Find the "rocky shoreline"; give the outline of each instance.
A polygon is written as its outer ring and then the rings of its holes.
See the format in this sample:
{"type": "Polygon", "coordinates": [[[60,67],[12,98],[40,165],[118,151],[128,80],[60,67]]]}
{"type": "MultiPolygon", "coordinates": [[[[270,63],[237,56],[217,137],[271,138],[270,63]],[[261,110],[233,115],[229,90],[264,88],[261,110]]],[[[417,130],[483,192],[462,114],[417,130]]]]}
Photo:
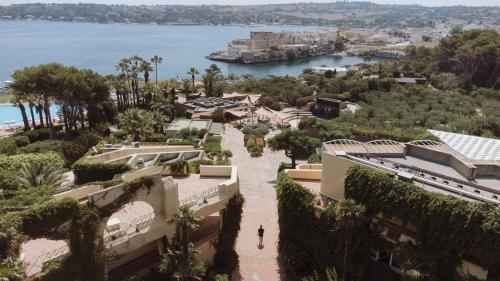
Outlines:
{"type": "Polygon", "coordinates": [[[312,52],[295,52],[292,54],[286,50],[274,50],[268,49],[256,52],[239,57],[230,56],[226,52],[222,51],[213,53],[205,57],[214,61],[219,61],[231,63],[248,64],[253,64],[273,62],[286,61],[291,61],[308,58],[318,57],[323,56],[333,55],[335,54],[334,50],[329,48],[324,50],[319,50],[312,52]]]}

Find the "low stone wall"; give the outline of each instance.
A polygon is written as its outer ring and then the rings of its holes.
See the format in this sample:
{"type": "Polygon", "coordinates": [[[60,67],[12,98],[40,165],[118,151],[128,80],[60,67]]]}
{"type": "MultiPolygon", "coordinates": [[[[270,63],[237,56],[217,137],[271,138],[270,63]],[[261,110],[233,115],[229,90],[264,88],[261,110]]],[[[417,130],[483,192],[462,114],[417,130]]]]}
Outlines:
{"type": "Polygon", "coordinates": [[[174,145],[172,146],[167,145],[163,146],[147,146],[135,148],[133,147],[129,147],[97,155],[87,157],[85,160],[89,163],[93,164],[98,163],[105,163],[105,162],[128,156],[135,154],[156,153],[170,152],[185,151],[190,151],[194,150],[194,146],[190,145],[174,145]]]}
{"type": "Polygon", "coordinates": [[[322,168],[322,164],[299,164],[301,165],[297,165],[296,169],[286,169],[285,172],[293,179],[314,180],[321,180],[322,168]]]}
{"type": "Polygon", "coordinates": [[[135,179],[145,176],[153,175],[155,174],[168,175],[170,172],[170,167],[168,166],[151,166],[149,167],[132,171],[123,175],[122,179],[127,182],[130,182],[135,179]]]}
{"type": "Polygon", "coordinates": [[[204,165],[200,165],[200,176],[224,177],[228,177],[232,175],[232,171],[233,167],[231,166],[222,166],[204,165]]]}
{"type": "Polygon", "coordinates": [[[103,188],[102,186],[98,185],[90,185],[75,189],[74,189],[64,192],[56,194],[53,197],[57,199],[60,199],[69,197],[79,201],[86,200],[88,194],[97,192],[102,190],[103,188]]]}

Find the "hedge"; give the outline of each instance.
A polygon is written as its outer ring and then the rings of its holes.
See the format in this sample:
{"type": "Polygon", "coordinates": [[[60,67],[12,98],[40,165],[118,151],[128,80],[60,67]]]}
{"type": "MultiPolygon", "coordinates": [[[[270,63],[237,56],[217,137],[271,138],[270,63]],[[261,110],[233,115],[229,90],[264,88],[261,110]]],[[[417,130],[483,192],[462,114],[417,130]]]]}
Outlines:
{"type": "Polygon", "coordinates": [[[80,162],[78,162],[73,165],[72,169],[74,173],[75,177],[75,184],[82,184],[92,182],[113,180],[114,176],[131,170],[131,166],[127,164],[111,164],[105,163],[91,164],[80,162]]]}
{"type": "Polygon", "coordinates": [[[458,198],[437,193],[432,193],[414,185],[393,179],[390,175],[374,171],[370,169],[357,166],[350,169],[345,180],[345,195],[366,206],[367,213],[372,216],[381,212],[387,218],[396,217],[417,227],[416,236],[419,243],[415,248],[417,262],[425,263],[424,271],[441,280],[451,280],[457,276],[456,267],[460,265],[460,255],[465,251],[473,252],[482,259],[483,265],[492,269],[497,268],[500,263],[500,210],[495,206],[483,203],[470,202],[458,198]],[[420,261],[418,257],[426,257],[420,261]]]}
{"type": "Polygon", "coordinates": [[[217,253],[214,255],[213,264],[209,269],[209,275],[223,274],[232,275],[233,272],[237,267],[239,263],[239,257],[235,250],[236,239],[240,230],[240,225],[242,217],[243,207],[245,201],[244,196],[238,193],[231,198],[226,206],[226,208],[222,214],[222,228],[215,246],[217,253]]]}
{"type": "Polygon", "coordinates": [[[13,189],[17,188],[16,177],[23,164],[41,163],[44,165],[48,165],[57,169],[63,169],[65,161],[59,154],[52,152],[48,152],[46,153],[29,153],[9,156],[5,155],[0,155],[0,187],[6,189],[13,189]]]}
{"type": "Polygon", "coordinates": [[[49,128],[42,128],[38,129],[31,131],[24,132],[23,135],[29,138],[30,142],[33,143],[35,142],[49,139],[51,134],[49,128]]]}

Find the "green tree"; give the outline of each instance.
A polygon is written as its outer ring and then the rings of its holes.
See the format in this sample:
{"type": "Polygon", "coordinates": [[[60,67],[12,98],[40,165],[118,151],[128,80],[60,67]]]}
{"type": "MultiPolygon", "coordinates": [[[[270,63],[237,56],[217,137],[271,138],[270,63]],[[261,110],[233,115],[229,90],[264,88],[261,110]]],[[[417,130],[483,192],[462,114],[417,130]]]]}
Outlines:
{"type": "Polygon", "coordinates": [[[365,211],[365,207],[361,205],[350,199],[348,199],[339,203],[335,211],[336,218],[340,222],[344,229],[345,243],[343,265],[343,280],[349,280],[348,277],[349,269],[348,271],[349,260],[351,248],[352,235],[352,231],[355,225],[359,222],[360,218],[364,215],[365,211]]]}
{"type": "Polygon", "coordinates": [[[155,69],[155,80],[156,86],[158,83],[158,64],[161,64],[163,62],[163,58],[159,56],[155,55],[151,58],[151,62],[155,64],[154,71],[155,69]]]}
{"type": "Polygon", "coordinates": [[[175,223],[177,227],[178,239],[181,246],[183,250],[187,253],[188,249],[189,239],[188,235],[190,230],[194,230],[199,227],[199,225],[201,218],[195,215],[195,213],[188,207],[180,207],[174,215],[174,217],[167,222],[171,223],[175,223]]]}
{"type": "Polygon", "coordinates": [[[166,249],[166,253],[163,257],[159,267],[160,272],[164,273],[174,280],[186,281],[195,280],[201,280],[206,270],[202,263],[197,260],[197,256],[199,253],[195,248],[194,244],[190,243],[188,235],[190,231],[198,228],[201,218],[195,215],[195,213],[187,207],[180,207],[173,218],[168,221],[170,223],[175,223],[177,228],[175,240],[172,246],[166,249]]]}
{"type": "Polygon", "coordinates": [[[200,253],[195,248],[194,244],[189,243],[186,252],[178,249],[173,249],[167,248],[166,252],[161,261],[159,267],[160,272],[166,274],[170,279],[167,280],[188,281],[201,280],[205,273],[206,269],[201,262],[197,261],[197,255],[200,253]]]}
{"type": "Polygon", "coordinates": [[[274,151],[284,150],[287,157],[291,158],[292,163],[292,167],[295,168],[296,164],[296,159],[299,157],[308,157],[309,155],[314,153],[319,144],[318,140],[310,137],[307,131],[286,129],[279,134],[270,139],[268,143],[269,148],[274,151]]]}
{"type": "Polygon", "coordinates": [[[132,137],[133,141],[138,141],[143,137],[154,132],[154,127],[151,113],[140,109],[132,108],[118,115],[118,119],[119,127],[132,137]]]}
{"type": "MultiPolygon", "coordinates": [[[[192,87],[192,92],[194,95],[195,87],[195,79],[197,74],[198,76],[199,72],[195,67],[191,67],[187,73],[191,75],[192,87]]],[[[187,101],[189,96],[187,93],[186,95],[186,99],[187,101]]]]}

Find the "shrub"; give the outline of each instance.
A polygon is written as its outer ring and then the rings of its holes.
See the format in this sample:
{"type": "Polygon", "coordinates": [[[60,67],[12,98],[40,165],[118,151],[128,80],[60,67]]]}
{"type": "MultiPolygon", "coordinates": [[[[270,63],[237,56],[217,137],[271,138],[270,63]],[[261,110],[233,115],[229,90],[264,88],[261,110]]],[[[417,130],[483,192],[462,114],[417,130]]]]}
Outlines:
{"type": "Polygon", "coordinates": [[[319,154],[314,154],[310,155],[307,161],[309,164],[320,163],[321,163],[321,155],[319,154]]]}
{"type": "Polygon", "coordinates": [[[38,141],[30,144],[24,147],[18,149],[19,154],[20,153],[38,153],[53,152],[57,152],[62,153],[62,145],[65,141],[57,140],[44,140],[42,141],[38,141]]]}
{"type": "Polygon", "coordinates": [[[205,159],[200,159],[198,160],[197,160],[189,162],[190,171],[197,174],[200,173],[200,165],[213,165],[215,164],[213,160],[205,159]]]}
{"type": "Polygon", "coordinates": [[[111,164],[107,163],[91,164],[78,162],[73,165],[72,169],[75,175],[75,184],[81,184],[98,181],[105,181],[112,180],[115,175],[122,174],[132,169],[128,164],[111,164]]]}
{"type": "Polygon", "coordinates": [[[70,142],[66,141],[61,144],[61,151],[64,157],[69,164],[71,164],[75,162],[83,156],[85,155],[85,154],[88,150],[85,146],[77,142],[70,142]]]}
{"type": "Polygon", "coordinates": [[[221,139],[223,139],[219,136],[211,136],[206,139],[206,142],[204,146],[204,151],[208,153],[220,153],[222,149],[221,148],[221,139]]]}
{"type": "Polygon", "coordinates": [[[263,147],[255,145],[256,146],[251,146],[249,149],[250,156],[253,157],[258,157],[262,156],[263,151],[263,147]]]}
{"type": "Polygon", "coordinates": [[[30,139],[26,136],[21,135],[19,136],[14,137],[14,140],[17,147],[22,147],[26,146],[30,144],[30,139]]]}
{"type": "Polygon", "coordinates": [[[30,153],[15,155],[8,156],[4,155],[0,155],[0,187],[7,189],[13,189],[17,188],[17,184],[16,177],[19,173],[20,170],[23,165],[29,165],[35,163],[41,163],[42,165],[46,165],[51,166],[55,169],[63,169],[65,161],[59,154],[52,152],[48,152],[46,153],[30,153]]]}
{"type": "Polygon", "coordinates": [[[198,131],[198,139],[203,139],[203,138],[205,135],[206,133],[207,135],[208,131],[207,129],[202,129],[198,131]]]}
{"type": "Polygon", "coordinates": [[[101,137],[98,135],[92,132],[84,132],[81,134],[73,140],[76,143],[81,145],[87,149],[89,149],[94,146],[98,144],[101,140],[101,137]]]}
{"type": "Polygon", "coordinates": [[[275,101],[275,102],[272,103],[270,107],[272,110],[279,111],[281,110],[281,105],[280,103],[275,101]]]}
{"type": "Polygon", "coordinates": [[[185,175],[189,175],[189,170],[188,161],[183,158],[185,157],[181,157],[181,158],[170,164],[171,172],[172,175],[180,176],[185,175]]]}
{"type": "Polygon", "coordinates": [[[173,139],[175,140],[171,140],[167,143],[170,145],[192,145],[196,147],[198,145],[195,141],[191,140],[187,140],[183,139],[179,140],[180,139],[173,139]]]}
{"type": "Polygon", "coordinates": [[[23,135],[28,137],[30,141],[30,143],[33,143],[39,141],[46,140],[50,138],[50,129],[48,128],[42,128],[38,129],[31,131],[24,132],[23,135]]]}
{"type": "Polygon", "coordinates": [[[127,139],[127,135],[128,136],[126,132],[122,130],[118,130],[118,131],[112,133],[113,136],[118,139],[123,140],[127,139]]]}
{"type": "Polygon", "coordinates": [[[144,139],[145,142],[156,142],[163,143],[167,141],[167,138],[164,134],[158,133],[157,134],[147,135],[144,139]]]}
{"type": "Polygon", "coordinates": [[[231,150],[223,150],[222,153],[222,155],[226,157],[227,158],[229,158],[233,156],[233,154],[231,150]]]}
{"type": "Polygon", "coordinates": [[[13,197],[9,199],[4,201],[4,207],[11,207],[18,208],[42,203],[47,201],[51,199],[55,190],[55,187],[46,187],[44,186],[42,187],[31,188],[18,190],[13,197]]]}
{"type": "Polygon", "coordinates": [[[5,139],[0,139],[0,154],[12,155],[16,153],[17,146],[13,138],[3,138],[5,139]]]}

